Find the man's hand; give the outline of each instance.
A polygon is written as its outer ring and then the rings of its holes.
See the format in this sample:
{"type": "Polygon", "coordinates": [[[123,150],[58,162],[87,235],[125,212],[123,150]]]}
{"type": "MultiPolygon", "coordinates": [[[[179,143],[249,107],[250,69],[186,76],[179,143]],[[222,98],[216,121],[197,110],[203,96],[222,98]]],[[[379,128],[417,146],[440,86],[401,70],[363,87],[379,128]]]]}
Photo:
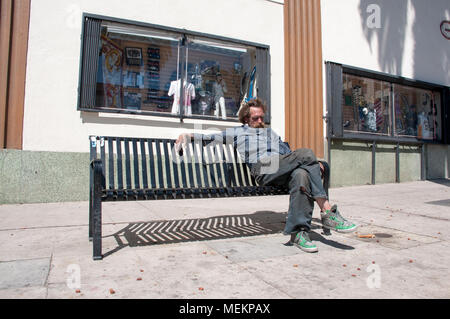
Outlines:
{"type": "Polygon", "coordinates": [[[176,141],[176,143],[177,145],[181,143],[185,144],[189,141],[190,141],[191,138],[193,138],[193,134],[189,133],[182,133],[184,134],[180,134],[176,141]]]}
{"type": "Polygon", "coordinates": [[[182,156],[183,152],[182,146],[187,144],[193,137],[193,134],[189,133],[184,133],[180,135],[179,136],[175,143],[176,151],[180,154],[178,155],[182,156]]]}

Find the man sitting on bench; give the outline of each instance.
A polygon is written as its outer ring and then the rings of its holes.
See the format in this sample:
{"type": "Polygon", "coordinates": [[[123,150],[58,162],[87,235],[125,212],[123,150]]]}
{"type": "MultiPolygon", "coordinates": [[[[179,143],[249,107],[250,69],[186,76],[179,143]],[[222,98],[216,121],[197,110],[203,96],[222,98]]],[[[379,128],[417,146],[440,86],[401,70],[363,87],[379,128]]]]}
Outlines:
{"type": "Polygon", "coordinates": [[[239,112],[239,119],[243,126],[228,129],[218,135],[186,134],[181,134],[176,141],[177,150],[181,148],[181,144],[192,138],[196,139],[230,143],[236,148],[241,158],[248,166],[257,183],[262,186],[271,185],[288,187],[290,195],[288,214],[284,231],[284,235],[291,235],[293,242],[297,247],[306,252],[317,252],[318,248],[310,239],[308,234],[311,228],[312,215],[314,206],[314,199],[320,207],[323,227],[340,232],[352,232],[356,230],[357,226],[341,216],[336,205],[331,206],[329,202],[321,180],[321,172],[323,168],[316,158],[312,150],[304,148],[291,151],[287,144],[282,142],[281,138],[270,128],[265,128],[264,119],[266,107],[260,99],[256,98],[249,101],[242,106],[239,112]]]}

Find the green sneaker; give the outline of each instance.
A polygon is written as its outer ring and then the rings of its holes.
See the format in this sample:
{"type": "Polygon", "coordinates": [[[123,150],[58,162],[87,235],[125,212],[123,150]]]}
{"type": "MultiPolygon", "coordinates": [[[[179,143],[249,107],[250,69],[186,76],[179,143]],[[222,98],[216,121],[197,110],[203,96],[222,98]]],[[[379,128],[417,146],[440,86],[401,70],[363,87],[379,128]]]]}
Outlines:
{"type": "Polygon", "coordinates": [[[337,208],[337,205],[332,205],[331,211],[325,212],[321,212],[321,216],[322,222],[323,227],[334,230],[338,232],[345,233],[354,232],[358,226],[342,217],[337,208]]]}
{"type": "Polygon", "coordinates": [[[317,252],[318,250],[317,245],[313,244],[309,237],[308,233],[305,231],[301,231],[296,234],[294,241],[294,245],[306,252],[312,253],[313,252],[317,252]]]}

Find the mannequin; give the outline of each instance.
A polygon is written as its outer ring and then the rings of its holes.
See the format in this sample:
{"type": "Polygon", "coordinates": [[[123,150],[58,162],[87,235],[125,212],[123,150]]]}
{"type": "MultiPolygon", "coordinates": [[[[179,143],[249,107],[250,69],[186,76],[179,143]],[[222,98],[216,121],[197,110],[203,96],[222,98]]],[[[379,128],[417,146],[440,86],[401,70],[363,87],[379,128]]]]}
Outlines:
{"type": "Polygon", "coordinates": [[[216,109],[215,110],[215,114],[214,114],[216,118],[219,118],[219,111],[221,112],[222,118],[223,119],[227,119],[226,110],[224,95],[227,91],[227,88],[225,82],[222,77],[220,73],[216,73],[216,82],[214,82],[213,86],[213,90],[214,101],[216,109]]]}

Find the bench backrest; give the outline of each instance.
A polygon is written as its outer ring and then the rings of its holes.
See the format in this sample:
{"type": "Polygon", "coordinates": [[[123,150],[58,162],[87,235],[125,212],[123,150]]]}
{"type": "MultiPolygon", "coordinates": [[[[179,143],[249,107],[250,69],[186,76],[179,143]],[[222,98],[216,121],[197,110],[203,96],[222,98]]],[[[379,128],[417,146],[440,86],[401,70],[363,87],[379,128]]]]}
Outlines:
{"type": "Polygon", "coordinates": [[[257,185],[246,164],[242,162],[235,149],[230,145],[226,144],[208,143],[204,141],[193,141],[183,147],[183,153],[181,157],[175,150],[175,139],[134,138],[103,136],[90,136],[90,160],[100,159],[102,163],[104,200],[142,199],[163,199],[172,198],[224,196],[243,196],[273,194],[287,194],[288,190],[275,187],[262,187],[257,185]]]}

